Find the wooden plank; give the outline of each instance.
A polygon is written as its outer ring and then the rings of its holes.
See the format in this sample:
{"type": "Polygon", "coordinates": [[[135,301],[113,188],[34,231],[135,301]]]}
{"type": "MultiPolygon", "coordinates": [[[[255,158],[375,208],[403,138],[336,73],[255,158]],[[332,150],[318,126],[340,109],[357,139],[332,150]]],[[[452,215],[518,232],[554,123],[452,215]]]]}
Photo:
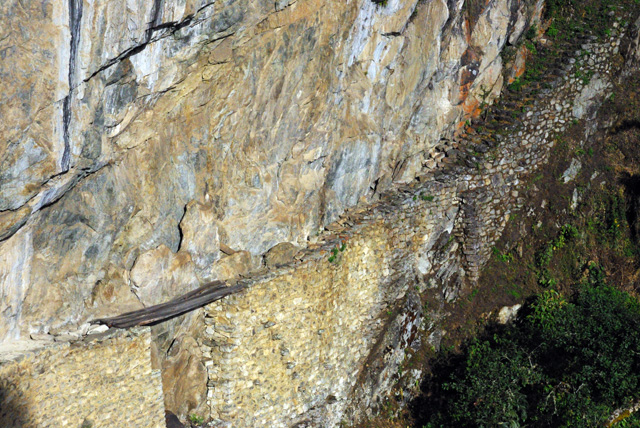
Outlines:
{"type": "Polygon", "coordinates": [[[177,297],[166,303],[179,301],[186,300],[212,289],[224,288],[229,287],[227,283],[223,281],[212,281],[190,292],[183,295],[177,297]]]}
{"type": "Polygon", "coordinates": [[[103,324],[115,328],[129,328],[135,326],[156,324],[197,309],[222,298],[240,291],[247,286],[243,284],[228,286],[225,282],[219,281],[214,281],[183,295],[177,297],[167,302],[149,307],[139,310],[125,313],[115,317],[98,319],[90,321],[91,324],[103,324]]]}

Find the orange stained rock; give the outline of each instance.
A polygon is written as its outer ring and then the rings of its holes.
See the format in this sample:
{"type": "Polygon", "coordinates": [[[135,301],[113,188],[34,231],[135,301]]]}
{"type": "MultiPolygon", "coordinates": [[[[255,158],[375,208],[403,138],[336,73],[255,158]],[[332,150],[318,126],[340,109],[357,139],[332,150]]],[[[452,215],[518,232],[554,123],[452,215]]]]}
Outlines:
{"type": "Polygon", "coordinates": [[[522,45],[517,52],[513,67],[513,74],[512,72],[508,79],[508,84],[512,83],[518,78],[523,75],[526,69],[526,63],[531,54],[524,44],[522,45]]]}

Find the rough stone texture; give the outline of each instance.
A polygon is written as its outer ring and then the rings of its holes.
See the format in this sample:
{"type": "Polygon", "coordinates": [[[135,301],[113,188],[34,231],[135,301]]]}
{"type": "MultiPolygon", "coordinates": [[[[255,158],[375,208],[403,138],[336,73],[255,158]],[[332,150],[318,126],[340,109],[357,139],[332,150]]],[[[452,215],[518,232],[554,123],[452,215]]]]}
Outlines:
{"type": "MultiPolygon", "coordinates": [[[[373,411],[389,388],[406,347],[414,345],[422,314],[411,286],[437,289],[444,300],[454,301],[467,281],[473,282],[511,213],[520,205],[518,184],[545,162],[555,137],[573,120],[576,101],[587,118],[606,91],[620,46],[617,30],[606,44],[587,43],[579,48],[590,52],[584,62],[568,63],[556,81],[521,118],[523,125],[486,144],[476,139],[448,138],[476,111],[488,92],[488,102],[500,92],[504,79],[500,49],[538,13],[517,0],[494,0],[483,6],[470,23],[458,14],[465,1],[390,1],[384,8],[365,0],[328,3],[318,0],[263,2],[228,0],[212,2],[111,2],[98,4],[46,2],[37,11],[11,0],[0,7],[6,25],[0,47],[14,62],[45,63],[44,73],[23,79],[9,78],[0,112],[15,119],[0,124],[5,140],[0,145],[0,338],[12,339],[75,328],[89,317],[110,315],[156,303],[194,288],[200,281],[246,275],[263,261],[257,256],[281,241],[301,244],[326,224],[341,236],[323,236],[324,243],[310,246],[294,265],[251,275],[247,292],[198,312],[153,327],[152,364],[165,372],[165,401],[181,417],[197,408],[233,426],[250,426],[254,419],[280,426],[300,422],[330,427],[343,417],[357,420],[365,409],[373,411]],[[381,196],[385,200],[329,226],[347,208],[381,196]],[[464,151],[471,142],[478,151],[499,147],[499,156],[480,158],[464,151]],[[387,193],[392,181],[409,183],[420,170],[420,181],[387,193]],[[223,243],[241,251],[225,257],[217,250],[223,243]],[[15,100],[45,100],[35,109],[15,100]],[[576,73],[594,72],[590,83],[576,77],[576,73]],[[186,373],[184,384],[172,384],[177,373],[186,373]],[[347,249],[328,260],[347,237],[347,249]]],[[[433,328],[426,337],[435,347],[444,333],[433,328]]],[[[625,50],[637,54],[637,31],[625,50]]],[[[8,75],[16,70],[2,62],[2,73],[8,75]]],[[[435,311],[429,319],[445,316],[435,311]]]]}
{"type": "MultiPolygon", "coordinates": [[[[409,270],[411,260],[403,257],[410,250],[418,251],[421,242],[408,242],[404,239],[415,228],[423,230],[426,225],[407,221],[392,233],[381,219],[356,232],[333,263],[328,262],[329,252],[320,252],[319,256],[274,277],[270,275],[254,283],[248,291],[207,308],[205,318],[206,329],[202,345],[209,374],[209,403],[214,418],[229,421],[234,426],[288,426],[305,419],[310,408],[343,407],[356,380],[359,366],[374,343],[380,326],[379,314],[404,291],[403,273],[409,270]]],[[[339,422],[340,411],[321,418],[323,426],[332,426],[339,422]]]]}
{"type": "Polygon", "coordinates": [[[175,254],[166,246],[162,245],[157,248],[141,255],[137,260],[131,271],[130,279],[134,292],[145,306],[161,303],[197,287],[198,283],[192,264],[188,262],[189,255],[182,252],[175,254]]]}
{"type": "Polygon", "coordinates": [[[253,257],[248,251],[239,251],[229,256],[222,258],[210,267],[208,275],[211,279],[224,279],[233,278],[239,275],[244,275],[258,267],[261,261],[256,257],[253,257]]]}
{"type": "Polygon", "coordinates": [[[502,307],[498,313],[498,317],[497,321],[501,324],[506,324],[510,322],[515,319],[518,313],[522,306],[521,304],[517,304],[513,306],[508,306],[502,307]]]}
{"type": "Polygon", "coordinates": [[[166,409],[179,416],[186,422],[189,415],[195,414],[201,416],[208,414],[210,410],[206,400],[207,388],[207,376],[204,364],[204,357],[198,344],[202,336],[203,314],[202,310],[197,310],[190,313],[156,325],[151,328],[153,342],[152,347],[151,358],[154,369],[160,369],[162,373],[162,384],[166,409]]]}
{"type": "Polygon", "coordinates": [[[55,0],[38,3],[9,0],[0,5],[1,102],[0,141],[0,340],[10,340],[55,329],[71,329],[91,318],[112,314],[154,303],[209,279],[238,274],[230,269],[210,269],[220,259],[220,242],[258,256],[281,241],[301,245],[349,207],[374,199],[395,180],[409,182],[429,161],[429,151],[477,109],[487,90],[489,102],[499,93],[503,82],[500,52],[509,39],[514,44],[535,13],[525,0],[494,0],[481,7],[471,23],[460,13],[463,0],[390,0],[384,7],[367,0],[336,1],[164,0],[152,2],[137,0],[97,2],[55,0]]]}
{"type": "Polygon", "coordinates": [[[194,265],[196,274],[200,282],[205,282],[211,279],[209,270],[212,264],[220,258],[220,244],[218,231],[215,225],[215,213],[211,206],[207,207],[197,203],[192,203],[186,206],[185,215],[180,224],[182,235],[182,241],[185,243],[184,248],[191,257],[194,265]]]}
{"type": "Polygon", "coordinates": [[[200,409],[206,409],[207,381],[207,372],[202,360],[202,356],[198,351],[198,345],[193,337],[184,335],[175,339],[168,351],[162,375],[163,383],[163,389],[169,393],[165,395],[167,408],[175,409],[180,414],[202,414],[200,409]]]}
{"type": "Polygon", "coordinates": [[[628,39],[628,44],[625,46],[623,45],[621,50],[625,56],[627,60],[627,64],[631,67],[637,67],[640,63],[640,17],[630,28],[630,36],[628,39]]]}
{"type": "MultiPolygon", "coordinates": [[[[429,162],[429,152],[444,134],[451,134],[490,90],[488,102],[499,94],[502,84],[500,51],[509,36],[514,44],[519,37],[510,28],[527,26],[532,13],[523,0],[496,0],[483,7],[472,26],[459,12],[464,1],[390,0],[385,8],[366,0],[327,2],[320,0],[253,2],[248,0],[130,1],[91,2],[55,0],[26,6],[18,0],[11,0],[0,5],[1,100],[0,143],[0,342],[77,328],[89,319],[113,315],[163,301],[209,280],[231,278],[259,267],[262,253],[282,241],[302,245],[347,208],[374,199],[394,181],[408,181],[429,162]],[[225,257],[218,249],[223,243],[241,252],[225,257]]],[[[196,351],[168,353],[174,337],[198,336],[189,322],[182,319],[154,331],[154,365],[174,373],[173,367],[192,367],[187,381],[199,382],[196,351]]],[[[201,385],[181,386],[177,397],[165,387],[168,408],[183,416],[197,402],[201,385]]]]}
{"type": "Polygon", "coordinates": [[[564,74],[555,78],[541,97],[537,96],[521,119],[503,123],[507,130],[495,135],[494,156],[485,156],[481,165],[467,166],[458,161],[469,160],[469,154],[478,149],[471,136],[441,143],[431,154],[439,168],[419,177],[419,181],[395,189],[367,209],[349,213],[329,228],[328,235],[296,256],[296,262],[239,280],[248,287],[245,291],[207,306],[200,345],[208,372],[208,401],[213,419],[221,426],[247,427],[258,426],[288,427],[295,426],[332,427],[344,420],[355,421],[379,408],[395,379],[406,349],[417,345],[419,328],[427,328],[425,337],[436,349],[444,333],[435,321],[448,315],[436,306],[425,315],[414,290],[435,289],[440,301],[456,301],[463,288],[473,284],[510,216],[523,202],[517,188],[545,164],[556,139],[574,118],[574,102],[590,83],[576,76],[590,75],[602,81],[583,104],[586,110],[595,111],[612,83],[614,63],[620,65],[618,53],[622,34],[615,30],[610,39],[600,43],[586,43],[579,48],[589,53],[579,61],[570,61],[564,74]]]}
{"type": "Polygon", "coordinates": [[[132,427],[165,428],[165,420],[160,371],[152,369],[150,356],[151,338],[148,328],[125,332],[113,332],[72,343],[40,344],[34,349],[20,352],[19,356],[4,347],[0,348],[0,426],[7,428],[17,428],[74,427],[89,426],[97,428],[125,428],[132,427]]]}
{"type": "Polygon", "coordinates": [[[267,267],[276,267],[279,265],[285,264],[292,261],[297,253],[300,249],[299,247],[293,244],[289,243],[280,243],[273,247],[265,254],[264,258],[264,262],[267,267]]]}

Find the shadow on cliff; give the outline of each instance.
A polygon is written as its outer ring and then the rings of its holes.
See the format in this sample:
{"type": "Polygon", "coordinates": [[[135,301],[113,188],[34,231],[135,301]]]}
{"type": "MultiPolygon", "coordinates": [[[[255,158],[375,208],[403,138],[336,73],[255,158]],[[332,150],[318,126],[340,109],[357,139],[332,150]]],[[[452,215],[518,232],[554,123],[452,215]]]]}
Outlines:
{"type": "Polygon", "coordinates": [[[165,420],[166,428],[186,428],[186,426],[180,422],[180,421],[176,415],[169,411],[165,411],[165,420]]]}
{"type": "Polygon", "coordinates": [[[626,217],[628,222],[631,234],[631,238],[636,246],[640,246],[640,223],[639,219],[640,213],[640,175],[627,175],[620,180],[624,187],[627,201],[626,217]]]}
{"type": "Polygon", "coordinates": [[[12,384],[3,379],[0,379],[0,427],[5,428],[38,428],[30,421],[30,417],[27,404],[24,401],[25,399],[21,390],[17,388],[11,388],[12,384]]]}
{"type": "Polygon", "coordinates": [[[632,120],[625,120],[611,131],[614,134],[618,134],[627,131],[636,129],[640,129],[640,120],[634,119],[632,120]]]}
{"type": "MultiPolygon", "coordinates": [[[[440,352],[436,358],[431,362],[427,375],[423,379],[420,386],[420,393],[410,405],[410,412],[415,422],[414,426],[418,427],[435,426],[442,426],[432,424],[433,415],[447,415],[447,403],[454,398],[455,394],[450,390],[446,389],[445,385],[450,382],[454,377],[463,375],[466,365],[466,360],[469,347],[473,339],[464,342],[461,346],[459,351],[452,350],[440,352]]],[[[486,330],[478,335],[480,340],[503,334],[506,329],[505,325],[492,323],[486,326],[486,330]]]]}

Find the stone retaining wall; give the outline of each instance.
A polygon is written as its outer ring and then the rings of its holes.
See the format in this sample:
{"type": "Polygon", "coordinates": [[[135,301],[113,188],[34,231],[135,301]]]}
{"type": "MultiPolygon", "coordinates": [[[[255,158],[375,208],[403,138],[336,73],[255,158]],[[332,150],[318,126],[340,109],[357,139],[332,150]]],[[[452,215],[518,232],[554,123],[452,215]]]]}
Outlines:
{"type": "MultiPolygon", "coordinates": [[[[545,164],[558,136],[576,119],[591,119],[612,83],[614,67],[621,65],[619,52],[622,35],[615,29],[609,40],[597,42],[592,38],[566,45],[561,65],[534,95],[524,91],[517,115],[493,126],[507,131],[489,130],[487,140],[473,134],[443,142],[431,155],[437,166],[413,183],[388,193],[365,211],[351,212],[331,227],[332,232],[297,256],[291,265],[257,273],[244,281],[249,289],[205,308],[204,338],[200,342],[208,373],[210,416],[222,426],[244,427],[335,426],[346,417],[353,421],[377,406],[389,388],[408,347],[417,346],[420,328],[428,328],[427,338],[436,348],[444,332],[438,330],[437,323],[425,324],[417,293],[427,288],[438,288],[442,301],[455,301],[464,287],[473,285],[511,214],[523,204],[517,189],[545,164]]],[[[427,316],[432,320],[447,316],[436,309],[427,316]]]]}
{"type": "MultiPolygon", "coordinates": [[[[322,248],[308,251],[303,260],[287,268],[266,274],[253,282],[249,290],[208,306],[205,317],[206,329],[202,346],[209,374],[209,401],[214,419],[232,422],[231,426],[288,426],[312,417],[307,414],[310,409],[325,407],[329,411],[320,418],[322,426],[334,426],[338,421],[363,364],[391,313],[394,303],[406,293],[408,284],[414,283],[415,257],[430,238],[453,226],[443,212],[426,216],[425,203],[405,203],[404,210],[386,212],[382,204],[371,215],[362,215],[347,231],[331,239],[322,248]]],[[[421,314],[413,314],[408,328],[414,333],[418,331],[421,314]]],[[[452,196],[443,192],[429,204],[436,206],[452,196]]]]}
{"type": "MultiPolygon", "coordinates": [[[[348,212],[314,243],[296,255],[293,263],[255,273],[242,281],[249,287],[243,292],[206,307],[199,344],[207,371],[209,416],[220,426],[246,427],[335,426],[343,419],[355,420],[378,405],[390,387],[407,348],[417,345],[422,336],[436,347],[444,333],[434,321],[447,315],[438,308],[422,309],[419,294],[428,288],[437,290],[442,302],[456,300],[464,287],[472,286],[511,214],[522,204],[518,188],[545,164],[556,137],[575,119],[590,119],[612,83],[614,67],[621,64],[619,54],[621,34],[614,30],[610,39],[597,44],[593,40],[571,46],[565,64],[536,96],[522,95],[532,100],[517,117],[496,126],[508,128],[506,132],[489,131],[485,140],[479,133],[444,141],[431,153],[433,166],[415,182],[384,194],[378,202],[362,210],[348,212]]],[[[72,343],[49,344],[45,348],[21,353],[20,357],[0,358],[0,425],[8,427],[80,427],[164,427],[164,409],[160,373],[151,367],[149,330],[137,329],[72,343]]],[[[571,181],[569,172],[560,180],[571,181]]]]}
{"type": "Polygon", "coordinates": [[[128,331],[118,331],[87,338],[83,341],[50,344],[18,354],[4,352],[0,354],[0,426],[4,428],[58,428],[62,427],[79,428],[156,428],[165,427],[163,398],[160,371],[152,369],[150,354],[151,341],[149,328],[128,331]]]}

